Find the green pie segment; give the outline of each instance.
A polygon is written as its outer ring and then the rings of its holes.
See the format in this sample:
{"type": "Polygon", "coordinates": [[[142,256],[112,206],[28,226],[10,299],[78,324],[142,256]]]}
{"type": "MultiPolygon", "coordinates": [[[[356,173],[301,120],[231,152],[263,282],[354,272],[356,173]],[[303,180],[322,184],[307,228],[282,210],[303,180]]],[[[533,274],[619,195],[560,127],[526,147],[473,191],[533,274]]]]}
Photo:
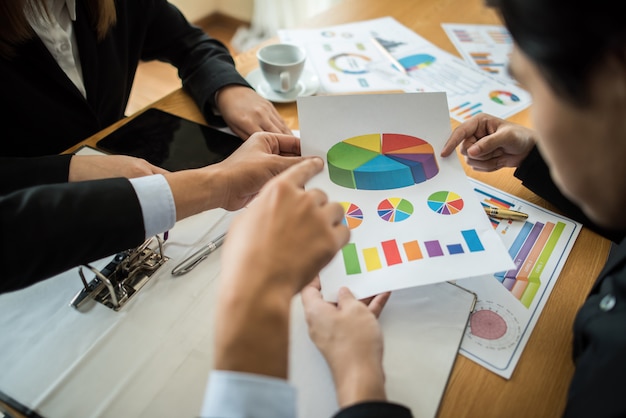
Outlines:
{"type": "Polygon", "coordinates": [[[369,190],[384,190],[404,187],[423,182],[435,176],[439,170],[432,146],[425,141],[408,135],[382,133],[384,134],[370,134],[353,137],[336,144],[327,152],[327,160],[330,179],[336,184],[347,188],[369,190]]]}

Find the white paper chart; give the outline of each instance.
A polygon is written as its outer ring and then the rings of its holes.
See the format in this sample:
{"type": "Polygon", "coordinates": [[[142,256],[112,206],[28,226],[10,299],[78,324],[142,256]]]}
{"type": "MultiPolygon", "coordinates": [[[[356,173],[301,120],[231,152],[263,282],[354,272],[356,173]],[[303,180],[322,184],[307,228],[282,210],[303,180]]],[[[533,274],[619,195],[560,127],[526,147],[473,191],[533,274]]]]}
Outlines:
{"type": "Polygon", "coordinates": [[[535,325],[581,229],[581,224],[536,205],[520,199],[470,178],[477,196],[483,205],[521,211],[530,215],[525,222],[491,219],[492,226],[504,243],[515,264],[515,268],[494,274],[460,280],[455,283],[477,294],[477,304],[468,324],[460,352],[467,357],[505,378],[510,378],[535,325]]]}
{"type": "Polygon", "coordinates": [[[448,36],[466,62],[490,74],[508,82],[515,83],[515,80],[508,75],[507,68],[508,63],[513,44],[512,37],[505,27],[498,25],[476,25],[444,23],[442,26],[448,36]]]}
{"type": "Polygon", "coordinates": [[[282,30],[278,34],[282,42],[293,43],[303,46],[308,52],[307,67],[318,75],[324,93],[337,93],[400,90],[407,92],[446,92],[450,116],[461,122],[481,112],[488,113],[501,118],[506,118],[528,107],[531,102],[529,94],[514,83],[494,76],[441,49],[389,16],[377,19],[318,29],[282,30]],[[406,70],[406,75],[396,69],[386,56],[377,49],[372,39],[376,39],[406,70]]]}
{"type": "Polygon", "coordinates": [[[321,157],[326,163],[324,171],[310,180],[306,187],[320,188],[334,201],[343,202],[346,224],[351,230],[350,240],[320,274],[324,299],[335,300],[340,286],[348,286],[357,297],[362,298],[386,291],[481,275],[514,267],[513,262],[488,220],[468,181],[458,158],[440,158],[440,152],[450,133],[450,119],[446,110],[447,105],[444,93],[409,93],[405,94],[371,94],[301,97],[297,102],[302,142],[302,155],[321,157]]]}

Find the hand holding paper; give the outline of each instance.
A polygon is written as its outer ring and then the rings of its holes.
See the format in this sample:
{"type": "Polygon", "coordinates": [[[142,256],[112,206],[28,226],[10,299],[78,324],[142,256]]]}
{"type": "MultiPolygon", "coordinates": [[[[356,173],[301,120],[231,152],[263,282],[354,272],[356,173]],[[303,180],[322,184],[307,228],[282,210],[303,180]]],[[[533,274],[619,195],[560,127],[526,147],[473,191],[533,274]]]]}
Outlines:
{"type": "Polygon", "coordinates": [[[348,286],[358,299],[391,290],[468,277],[510,269],[513,265],[511,258],[486,217],[457,158],[439,158],[442,147],[450,135],[450,123],[445,92],[394,94],[326,96],[300,98],[298,102],[302,154],[321,156],[326,162],[326,168],[307,185],[325,190],[330,199],[342,202],[345,211],[344,222],[351,230],[351,240],[320,274],[324,299],[336,300],[338,288],[348,286]]]}

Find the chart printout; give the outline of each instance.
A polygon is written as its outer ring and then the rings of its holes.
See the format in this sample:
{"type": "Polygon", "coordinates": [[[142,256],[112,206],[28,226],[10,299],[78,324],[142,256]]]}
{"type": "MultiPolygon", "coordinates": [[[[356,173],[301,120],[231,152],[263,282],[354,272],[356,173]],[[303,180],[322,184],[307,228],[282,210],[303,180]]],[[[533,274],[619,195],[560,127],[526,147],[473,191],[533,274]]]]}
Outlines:
{"type": "Polygon", "coordinates": [[[492,226],[508,250],[515,263],[515,268],[493,274],[455,281],[459,285],[477,294],[477,303],[468,323],[460,352],[467,357],[505,378],[510,378],[534,327],[581,229],[581,224],[536,205],[518,198],[475,180],[471,179],[474,191],[482,205],[517,210],[529,214],[526,222],[491,219],[492,226]]]}
{"type": "Polygon", "coordinates": [[[447,94],[449,116],[461,122],[483,112],[502,118],[506,118],[528,107],[531,102],[530,94],[511,81],[498,76],[443,50],[391,17],[376,19],[317,29],[287,29],[278,31],[281,42],[298,44],[307,50],[307,68],[317,74],[321,85],[321,93],[348,93],[402,91],[409,92],[443,92],[447,94]],[[373,39],[404,68],[406,74],[400,72],[372,40],[373,39]]]}
{"type": "Polygon", "coordinates": [[[324,171],[313,178],[306,187],[318,187],[327,193],[330,200],[341,202],[345,213],[344,222],[351,232],[350,241],[321,273],[322,293],[327,300],[335,300],[338,289],[346,285],[360,298],[391,290],[486,274],[513,268],[513,262],[502,242],[492,227],[468,180],[456,155],[446,158],[439,157],[441,150],[451,131],[445,93],[406,93],[302,97],[298,101],[302,155],[317,155],[325,161],[324,171]]]}
{"type": "Polygon", "coordinates": [[[462,24],[443,23],[442,26],[448,36],[466,62],[494,76],[515,84],[515,80],[510,77],[507,70],[509,59],[513,45],[513,40],[506,27],[500,25],[462,24]]]}

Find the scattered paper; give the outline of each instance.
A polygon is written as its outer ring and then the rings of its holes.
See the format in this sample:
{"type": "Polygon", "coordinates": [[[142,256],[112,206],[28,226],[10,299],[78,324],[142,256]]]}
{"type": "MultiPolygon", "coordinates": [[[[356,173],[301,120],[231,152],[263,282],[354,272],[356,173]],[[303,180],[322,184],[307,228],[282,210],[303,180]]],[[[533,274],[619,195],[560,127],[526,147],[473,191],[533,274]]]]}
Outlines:
{"type": "Polygon", "coordinates": [[[317,29],[279,30],[280,41],[300,45],[308,51],[307,68],[317,73],[321,84],[321,91],[326,93],[377,92],[394,90],[408,92],[446,92],[450,116],[461,122],[481,112],[488,113],[501,118],[506,118],[528,107],[531,102],[530,95],[514,83],[494,76],[441,49],[391,17],[376,19],[317,29]],[[406,74],[396,69],[394,64],[372,42],[373,37],[406,69],[406,74]]]}

